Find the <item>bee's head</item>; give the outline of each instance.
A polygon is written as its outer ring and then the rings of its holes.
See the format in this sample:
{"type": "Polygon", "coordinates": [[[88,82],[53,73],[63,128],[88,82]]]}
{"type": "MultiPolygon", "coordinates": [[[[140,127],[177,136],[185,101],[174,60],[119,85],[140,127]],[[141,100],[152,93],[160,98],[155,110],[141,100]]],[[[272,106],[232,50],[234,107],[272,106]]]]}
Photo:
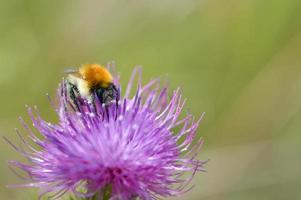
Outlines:
{"type": "Polygon", "coordinates": [[[79,70],[79,73],[83,79],[87,81],[90,86],[98,86],[106,88],[107,87],[113,82],[113,78],[110,72],[104,67],[97,64],[85,64],[81,66],[79,70]]]}

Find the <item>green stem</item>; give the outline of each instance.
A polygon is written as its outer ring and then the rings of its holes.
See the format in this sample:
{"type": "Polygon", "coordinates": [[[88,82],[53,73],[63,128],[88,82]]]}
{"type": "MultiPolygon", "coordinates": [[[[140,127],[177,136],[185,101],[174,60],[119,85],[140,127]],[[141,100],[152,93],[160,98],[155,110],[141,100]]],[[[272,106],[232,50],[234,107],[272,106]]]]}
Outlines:
{"type": "Polygon", "coordinates": [[[112,186],[111,185],[107,185],[104,189],[103,194],[103,200],[109,200],[111,196],[112,188],[112,186]]]}

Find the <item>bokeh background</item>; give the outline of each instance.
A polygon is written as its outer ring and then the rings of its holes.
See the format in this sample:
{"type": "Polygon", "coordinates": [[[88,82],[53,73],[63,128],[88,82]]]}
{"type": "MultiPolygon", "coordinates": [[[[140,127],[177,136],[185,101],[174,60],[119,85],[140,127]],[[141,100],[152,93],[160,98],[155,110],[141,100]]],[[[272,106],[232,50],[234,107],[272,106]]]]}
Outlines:
{"type": "MultiPolygon", "coordinates": [[[[37,105],[44,118],[50,121],[55,121],[56,117],[47,100],[45,94],[55,95],[56,88],[62,77],[64,68],[70,66],[78,66],[83,63],[92,62],[105,63],[114,59],[121,74],[123,86],[127,81],[134,65],[143,65],[144,80],[163,75],[169,80],[171,87],[182,86],[185,95],[188,99],[187,108],[198,117],[205,110],[206,116],[199,130],[199,135],[205,139],[205,145],[200,158],[210,160],[206,167],[209,173],[197,174],[194,180],[195,186],[194,190],[177,199],[200,200],[264,200],[301,199],[301,50],[301,0],[295,0],[121,0],[93,0],[89,1],[69,0],[53,0],[49,1],[33,0],[0,0],[0,134],[9,138],[15,142],[19,142],[14,132],[14,127],[21,128],[17,117],[22,116],[28,120],[24,104],[37,105]]],[[[7,189],[4,185],[21,182],[7,167],[6,160],[15,159],[23,159],[2,139],[0,158],[0,199],[25,200],[36,199],[36,189],[7,189]]]]}

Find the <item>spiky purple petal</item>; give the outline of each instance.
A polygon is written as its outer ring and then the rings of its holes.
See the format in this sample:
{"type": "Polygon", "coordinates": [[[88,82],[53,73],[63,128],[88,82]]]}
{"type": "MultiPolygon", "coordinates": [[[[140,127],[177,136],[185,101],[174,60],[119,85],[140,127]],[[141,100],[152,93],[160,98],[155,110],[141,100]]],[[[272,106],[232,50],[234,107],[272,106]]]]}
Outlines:
{"type": "MultiPolygon", "coordinates": [[[[28,165],[14,160],[10,164],[23,170],[29,175],[29,183],[21,186],[39,187],[41,196],[51,192],[53,198],[57,198],[68,192],[72,192],[77,196],[92,196],[101,192],[108,186],[112,187],[111,199],[129,200],[135,197],[142,199],[153,199],[181,194],[190,189],[189,185],[192,178],[197,171],[203,171],[204,162],[196,159],[203,143],[202,139],[195,140],[196,136],[196,131],[201,120],[196,120],[190,114],[183,118],[180,118],[185,103],[179,88],[174,91],[169,99],[168,94],[168,88],[159,89],[159,80],[152,80],[143,87],[141,83],[141,69],[136,67],[125,92],[125,96],[107,106],[102,105],[97,100],[94,106],[82,99],[80,106],[80,111],[76,111],[68,97],[64,81],[58,91],[59,106],[56,111],[59,117],[59,124],[51,124],[43,120],[35,109],[27,108],[34,126],[42,135],[44,139],[39,139],[22,120],[20,120],[29,133],[28,139],[35,143],[35,147],[20,135],[21,142],[29,149],[25,150],[12,144],[15,149],[28,159],[28,165]],[[134,88],[134,80],[137,76],[138,80],[137,87],[134,88]],[[137,89],[135,95],[131,97],[131,89],[137,89]],[[191,173],[190,178],[185,176],[186,172],[191,173]],[[80,192],[83,188],[86,192],[80,192]]],[[[115,83],[120,89],[119,82],[115,78],[115,83]]]]}

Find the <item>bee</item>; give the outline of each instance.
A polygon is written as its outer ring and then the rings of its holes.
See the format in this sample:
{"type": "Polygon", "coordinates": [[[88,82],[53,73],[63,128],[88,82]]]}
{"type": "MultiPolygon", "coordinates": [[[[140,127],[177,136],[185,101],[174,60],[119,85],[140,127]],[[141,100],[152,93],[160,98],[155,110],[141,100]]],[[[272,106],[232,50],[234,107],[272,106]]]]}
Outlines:
{"type": "Polygon", "coordinates": [[[97,97],[101,103],[107,106],[113,101],[118,99],[118,91],[117,87],[113,84],[113,77],[109,71],[104,67],[100,65],[96,64],[84,64],[78,69],[68,69],[64,71],[68,75],[66,80],[67,84],[67,91],[69,96],[78,109],[79,110],[78,98],[81,97],[88,100],[89,103],[95,103],[95,97],[97,97]]]}

